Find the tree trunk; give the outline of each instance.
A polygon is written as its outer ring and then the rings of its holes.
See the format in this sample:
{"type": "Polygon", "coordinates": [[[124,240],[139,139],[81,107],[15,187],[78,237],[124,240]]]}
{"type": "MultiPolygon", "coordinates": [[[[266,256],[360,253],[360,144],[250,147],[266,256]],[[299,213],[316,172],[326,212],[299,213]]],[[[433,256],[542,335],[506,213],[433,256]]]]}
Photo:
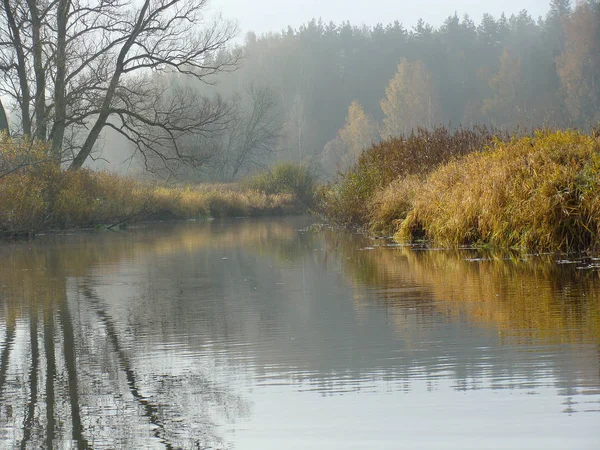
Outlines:
{"type": "Polygon", "coordinates": [[[145,16],[150,4],[150,0],[145,0],[144,4],[141,9],[134,28],[126,41],[120,51],[116,62],[115,71],[112,77],[101,107],[100,112],[94,125],[88,135],[82,147],[72,162],[69,170],[74,171],[80,169],[85,161],[89,156],[110,114],[110,107],[117,89],[120,77],[123,71],[125,58],[136,39],[142,28],[145,16]]]}
{"type": "Polygon", "coordinates": [[[21,108],[23,132],[25,136],[31,136],[31,121],[29,109],[31,100],[30,95],[24,51],[24,47],[21,41],[20,30],[16,23],[9,0],[3,0],[5,13],[7,18],[7,21],[12,33],[13,43],[17,57],[17,70],[21,92],[21,98],[18,99],[21,108]]]}
{"type": "Polygon", "coordinates": [[[34,71],[36,83],[35,102],[35,131],[34,135],[36,139],[45,142],[47,138],[46,103],[45,99],[46,89],[46,79],[43,61],[43,49],[41,35],[42,24],[37,7],[37,0],[27,0],[31,16],[33,47],[33,57],[34,71]]]}
{"type": "Polygon", "coordinates": [[[4,132],[8,135],[10,135],[8,120],[5,110],[2,103],[1,98],[0,101],[0,133],[4,132]]]}
{"type": "Polygon", "coordinates": [[[66,85],[66,40],[67,18],[70,6],[70,0],[60,0],[58,5],[57,18],[57,38],[56,61],[56,72],[54,98],[55,115],[53,128],[51,136],[52,142],[52,156],[60,162],[66,122],[66,101],[65,97],[66,85]]]}

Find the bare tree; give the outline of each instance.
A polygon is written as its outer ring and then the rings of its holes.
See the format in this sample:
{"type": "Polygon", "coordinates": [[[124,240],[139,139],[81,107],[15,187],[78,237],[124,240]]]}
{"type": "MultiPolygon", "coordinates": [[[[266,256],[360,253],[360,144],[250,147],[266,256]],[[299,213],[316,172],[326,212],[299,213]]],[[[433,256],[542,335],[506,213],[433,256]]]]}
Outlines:
{"type": "MultiPolygon", "coordinates": [[[[242,94],[236,94],[227,101],[221,100],[223,114],[216,120],[206,124],[205,129],[211,131],[182,136],[177,147],[183,154],[193,155],[194,160],[202,161],[206,170],[181,173],[186,171],[185,167],[180,166],[177,175],[192,178],[208,176],[211,180],[232,181],[241,174],[254,168],[264,166],[268,163],[269,156],[275,152],[281,135],[282,125],[275,94],[267,87],[249,84],[242,94]]],[[[165,174],[164,159],[181,160],[180,156],[173,153],[173,148],[170,154],[155,154],[153,158],[143,160],[149,170],[165,174]]],[[[217,117],[214,112],[211,117],[217,117]]]]}
{"type": "Polygon", "coordinates": [[[246,90],[249,106],[246,110],[242,105],[242,102],[238,100],[236,127],[231,129],[226,154],[226,163],[225,167],[231,180],[235,179],[241,170],[259,166],[264,162],[266,156],[274,151],[281,134],[281,124],[277,117],[276,110],[277,103],[273,91],[265,87],[257,87],[251,84],[246,90]]]}
{"type": "Polygon", "coordinates": [[[223,132],[231,126],[233,105],[225,101],[218,95],[211,98],[204,97],[191,87],[173,85],[173,80],[166,78],[136,80],[136,85],[126,90],[121,100],[123,107],[113,109],[113,120],[105,124],[125,137],[138,151],[138,155],[148,171],[164,175],[177,175],[178,170],[183,166],[194,169],[204,165],[215,157],[217,149],[207,143],[215,139],[219,139],[223,132]],[[194,141],[197,145],[188,145],[194,141]],[[203,145],[197,144],[200,139],[203,145]]]}
{"type": "Polygon", "coordinates": [[[218,98],[211,107],[208,100],[197,95],[184,95],[183,89],[168,89],[158,75],[169,75],[169,79],[177,79],[173,75],[208,82],[211,75],[234,68],[238,58],[234,52],[222,52],[235,33],[235,25],[218,19],[209,22],[205,14],[208,0],[61,0],[1,0],[0,13],[0,95],[8,96],[20,122],[19,133],[41,141],[52,141],[52,152],[58,160],[71,155],[70,169],[79,169],[89,157],[103,129],[111,127],[127,138],[142,155],[161,154],[163,148],[176,149],[171,154],[188,163],[195,163],[193,155],[183,154],[177,143],[183,135],[205,132],[222,119],[226,110],[218,98]],[[66,135],[80,135],[71,147],[66,135]]]}

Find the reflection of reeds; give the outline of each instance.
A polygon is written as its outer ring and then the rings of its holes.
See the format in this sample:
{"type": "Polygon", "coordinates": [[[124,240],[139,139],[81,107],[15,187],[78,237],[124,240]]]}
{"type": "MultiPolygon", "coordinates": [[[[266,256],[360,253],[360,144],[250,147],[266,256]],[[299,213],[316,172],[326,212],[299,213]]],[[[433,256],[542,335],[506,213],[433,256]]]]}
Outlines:
{"type": "Polygon", "coordinates": [[[379,248],[369,251],[360,251],[355,241],[341,246],[342,240],[330,240],[331,244],[342,249],[341,258],[346,270],[358,284],[370,287],[382,287],[375,297],[388,307],[402,309],[418,307],[422,313],[430,314],[429,308],[433,308],[455,318],[466,317],[475,324],[492,327],[511,336],[566,342],[600,341],[600,280],[597,272],[577,270],[573,265],[558,265],[552,257],[531,257],[527,261],[517,258],[495,258],[488,255],[485,259],[471,260],[473,254],[466,251],[421,251],[405,247],[389,248],[379,248]],[[420,300],[409,290],[416,287],[423,297],[429,297],[431,301],[420,300]]]}
{"type": "Polygon", "coordinates": [[[466,314],[473,322],[493,326],[501,331],[518,336],[558,340],[565,342],[587,341],[591,338],[600,341],[600,284],[596,273],[585,273],[569,268],[560,270],[552,260],[529,262],[506,260],[465,261],[460,255],[443,252],[423,252],[412,255],[409,261],[415,275],[432,289],[437,300],[442,301],[450,315],[466,314]]]}
{"type": "Polygon", "coordinates": [[[233,221],[223,226],[214,222],[184,223],[160,227],[133,229],[129,233],[85,234],[69,236],[68,240],[59,236],[40,238],[35,244],[12,242],[0,246],[0,293],[4,293],[5,315],[14,317],[27,316],[36,308],[43,308],[47,315],[54,313],[53,305],[57,297],[56,289],[60,289],[66,277],[80,277],[86,275],[91,267],[100,265],[106,268],[123,260],[142,259],[155,255],[165,255],[181,251],[193,252],[205,249],[229,249],[242,247],[250,248],[260,254],[267,253],[283,259],[292,259],[302,252],[302,240],[296,240],[297,232],[293,224],[285,220],[274,219],[261,221],[247,220],[233,221]]]}

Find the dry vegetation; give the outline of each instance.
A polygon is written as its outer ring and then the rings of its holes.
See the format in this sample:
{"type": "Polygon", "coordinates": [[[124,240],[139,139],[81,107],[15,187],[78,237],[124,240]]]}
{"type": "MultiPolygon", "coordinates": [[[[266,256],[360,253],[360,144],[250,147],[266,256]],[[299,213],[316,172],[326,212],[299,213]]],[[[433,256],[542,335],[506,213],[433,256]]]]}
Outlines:
{"type": "MultiPolygon", "coordinates": [[[[367,150],[356,167],[327,189],[323,197],[323,210],[338,222],[369,226],[373,232],[388,233],[395,230],[397,240],[404,241],[424,238],[446,246],[489,245],[494,247],[560,251],[597,248],[600,242],[600,139],[577,131],[539,131],[530,137],[494,138],[487,143],[481,134],[479,142],[462,146],[449,140],[446,153],[435,151],[431,159],[411,153],[410,169],[397,165],[395,178],[373,163],[381,152],[381,146],[367,150]],[[356,187],[352,184],[358,179],[371,185],[356,187]],[[363,178],[367,168],[378,175],[363,178]]],[[[422,150],[429,153],[444,145],[438,141],[435,148],[421,135],[422,150]]],[[[385,154],[381,161],[401,153],[397,150],[385,154]]],[[[389,171],[392,163],[379,163],[389,171]]]]}
{"type": "Polygon", "coordinates": [[[485,127],[476,127],[471,130],[463,129],[451,131],[444,127],[438,127],[432,130],[419,128],[415,133],[387,140],[373,146],[362,153],[357,164],[345,173],[339,175],[336,181],[321,192],[321,207],[327,216],[344,225],[367,225],[374,210],[370,207],[374,196],[399,177],[406,177],[412,175],[421,179],[441,164],[454,158],[483,148],[494,140],[494,133],[485,127]]]}
{"type": "MultiPolygon", "coordinates": [[[[48,151],[47,146],[12,140],[5,137],[0,143],[0,235],[9,235],[31,234],[42,230],[56,228],[91,227],[100,225],[111,226],[120,223],[147,220],[180,219],[296,214],[306,210],[306,191],[296,192],[293,188],[279,189],[262,189],[228,184],[221,184],[190,186],[165,186],[146,183],[103,172],[94,172],[89,170],[63,171],[47,157],[48,151]]],[[[261,174],[262,179],[268,179],[269,175],[261,174]]]]}
{"type": "Polygon", "coordinates": [[[389,317],[401,326],[405,314],[438,312],[461,321],[467,319],[475,325],[495,329],[499,332],[499,337],[526,340],[542,338],[546,341],[566,343],[586,342],[600,337],[600,299],[598,295],[600,284],[598,272],[590,270],[578,270],[574,264],[557,265],[553,256],[524,256],[520,253],[500,252],[479,252],[457,249],[442,251],[416,251],[408,247],[378,248],[372,251],[360,251],[355,244],[347,244],[343,238],[332,235],[329,244],[340,250],[344,273],[348,274],[357,286],[377,286],[370,296],[357,298],[356,308],[368,308],[373,301],[390,309],[389,317]],[[408,297],[397,292],[409,292],[408,297]],[[426,292],[420,296],[415,292],[426,292]]]}

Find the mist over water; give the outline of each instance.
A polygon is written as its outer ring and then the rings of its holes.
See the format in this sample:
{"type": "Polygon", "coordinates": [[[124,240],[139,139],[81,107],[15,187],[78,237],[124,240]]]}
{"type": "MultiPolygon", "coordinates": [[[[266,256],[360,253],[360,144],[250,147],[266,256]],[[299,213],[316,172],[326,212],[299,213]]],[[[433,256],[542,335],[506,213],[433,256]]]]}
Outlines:
{"type": "Polygon", "coordinates": [[[0,248],[0,436],[3,446],[123,448],[399,448],[595,448],[600,441],[597,425],[600,414],[600,280],[591,260],[556,261],[555,257],[512,257],[508,255],[480,255],[472,251],[418,250],[345,232],[307,228],[314,220],[304,218],[241,220],[152,225],[123,232],[42,237],[31,242],[3,243],[0,248]]]}

